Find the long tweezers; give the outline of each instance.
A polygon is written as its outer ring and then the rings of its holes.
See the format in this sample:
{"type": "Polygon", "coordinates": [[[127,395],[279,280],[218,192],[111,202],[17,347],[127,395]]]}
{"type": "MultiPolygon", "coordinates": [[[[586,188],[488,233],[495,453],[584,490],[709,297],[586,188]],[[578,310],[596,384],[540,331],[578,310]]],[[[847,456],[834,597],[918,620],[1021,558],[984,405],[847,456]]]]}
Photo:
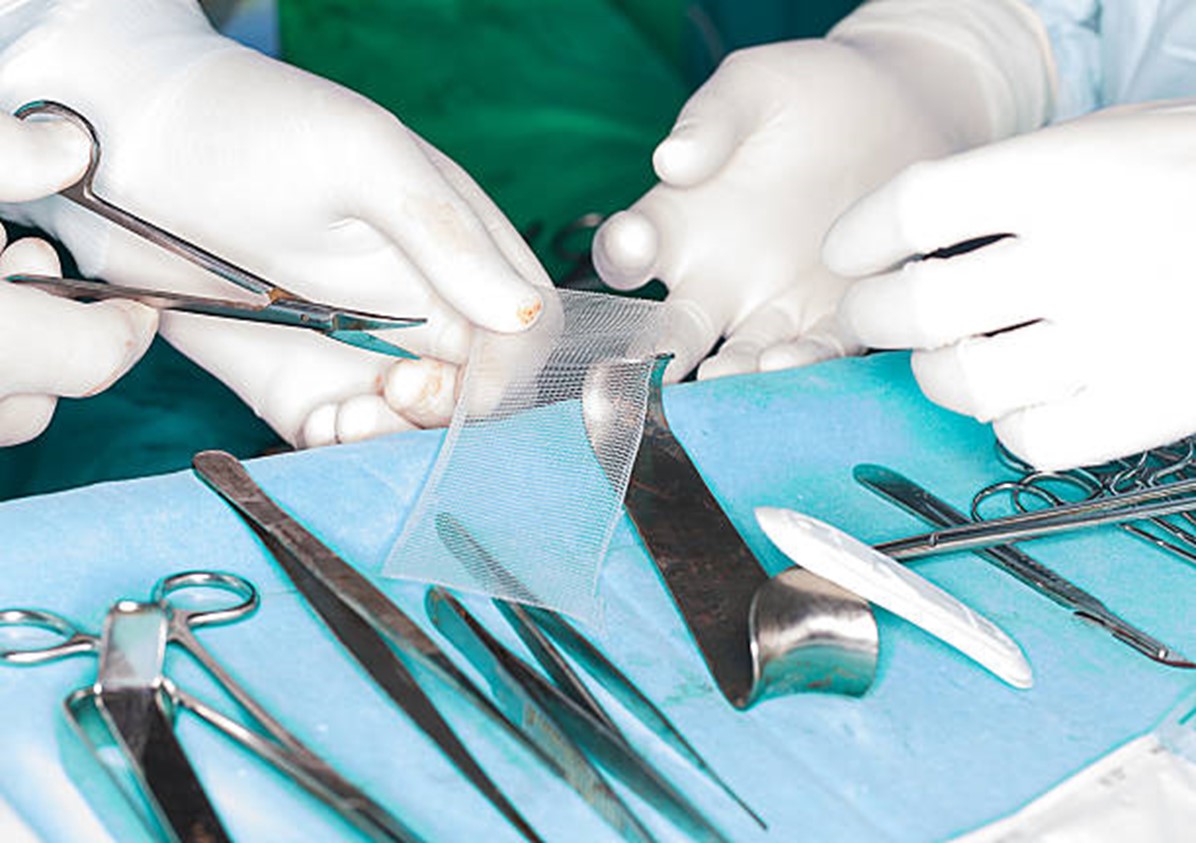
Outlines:
{"type": "MultiPolygon", "coordinates": [[[[462,773],[529,841],[540,841],[540,837],[484,771],[437,709],[392,647],[426,658],[439,648],[402,611],[363,576],[287,514],[256,484],[236,458],[224,452],[206,450],[193,457],[193,468],[209,487],[226,500],[257,534],[298,589],[343,646],[384,691],[432,739],[462,773]]],[[[449,659],[430,658],[433,667],[442,667],[449,659]]],[[[467,684],[469,680],[452,678],[467,684]]]]}

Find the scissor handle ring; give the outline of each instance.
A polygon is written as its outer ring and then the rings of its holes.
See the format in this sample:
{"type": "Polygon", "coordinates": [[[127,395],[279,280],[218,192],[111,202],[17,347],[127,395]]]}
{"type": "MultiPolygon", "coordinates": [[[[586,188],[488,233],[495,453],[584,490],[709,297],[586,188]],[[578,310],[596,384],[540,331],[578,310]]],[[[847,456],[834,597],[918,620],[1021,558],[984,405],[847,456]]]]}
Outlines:
{"type": "Polygon", "coordinates": [[[81,632],[76,626],[66,619],[56,614],[40,610],[15,608],[0,611],[0,627],[28,627],[56,633],[62,639],[58,642],[36,647],[4,649],[0,650],[0,662],[17,665],[39,664],[81,653],[93,652],[97,647],[97,636],[81,632]]]}
{"type": "Polygon", "coordinates": [[[256,587],[248,580],[236,574],[214,571],[186,571],[165,577],[155,585],[151,599],[156,602],[170,605],[173,615],[188,625],[197,626],[220,624],[231,622],[254,612],[261,602],[256,587]],[[233,594],[241,598],[239,603],[214,609],[181,609],[168,599],[176,592],[191,588],[200,589],[213,589],[233,594]]]}
{"type": "Polygon", "coordinates": [[[21,105],[14,113],[17,118],[23,120],[40,115],[47,115],[67,120],[82,129],[90,138],[90,155],[88,167],[78,182],[59,192],[65,196],[78,195],[90,198],[92,194],[92,182],[100,162],[100,145],[98,135],[92,123],[82,114],[66,105],[52,100],[38,100],[21,105]]]}

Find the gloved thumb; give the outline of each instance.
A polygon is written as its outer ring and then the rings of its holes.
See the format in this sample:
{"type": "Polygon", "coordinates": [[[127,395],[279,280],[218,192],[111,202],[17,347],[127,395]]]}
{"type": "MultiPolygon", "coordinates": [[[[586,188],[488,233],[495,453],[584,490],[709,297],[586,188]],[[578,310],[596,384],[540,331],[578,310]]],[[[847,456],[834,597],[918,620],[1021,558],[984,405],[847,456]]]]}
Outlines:
{"type": "Polygon", "coordinates": [[[673,187],[692,187],[712,177],[726,164],[754,127],[754,121],[740,103],[744,100],[741,89],[745,81],[737,73],[720,71],[704,84],[685,105],[669,135],[657,147],[653,156],[653,167],[661,181],[673,187]]]}
{"type": "Polygon", "coordinates": [[[22,202],[36,200],[57,192],[81,179],[90,161],[91,140],[82,129],[65,120],[34,120],[24,121],[0,111],[0,159],[5,169],[0,182],[0,202],[22,202]]]}
{"type": "MultiPolygon", "coordinates": [[[[20,353],[0,355],[0,396],[24,394],[45,394],[69,397],[81,397],[98,393],[119,379],[144,353],[155,335],[158,314],[151,308],[126,300],[110,300],[88,305],[58,298],[38,290],[0,282],[0,343],[20,353]]],[[[18,273],[58,274],[58,260],[49,244],[29,238],[11,245],[0,257],[0,276],[18,273]]]]}
{"type": "Polygon", "coordinates": [[[605,284],[616,290],[629,290],[637,288],[653,278],[656,270],[660,248],[660,235],[656,225],[648,214],[634,208],[614,214],[603,223],[595,234],[592,246],[592,257],[595,268],[605,284]]]}
{"type": "Polygon", "coordinates": [[[7,447],[25,443],[38,437],[50,425],[58,399],[49,395],[23,395],[0,398],[0,447],[7,447]]]}

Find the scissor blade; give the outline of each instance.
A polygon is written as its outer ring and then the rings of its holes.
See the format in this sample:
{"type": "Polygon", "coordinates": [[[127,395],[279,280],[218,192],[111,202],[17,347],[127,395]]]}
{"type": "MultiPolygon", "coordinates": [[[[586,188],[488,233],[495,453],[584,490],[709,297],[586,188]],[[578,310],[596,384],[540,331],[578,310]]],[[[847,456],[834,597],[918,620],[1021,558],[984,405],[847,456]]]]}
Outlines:
{"type": "MultiPolygon", "coordinates": [[[[974,549],[975,553],[1040,593],[1085,619],[1107,630],[1118,639],[1152,659],[1172,666],[1196,667],[1181,654],[1111,612],[1102,601],[1012,545],[1001,545],[990,548],[974,549]]],[[[853,474],[858,483],[932,526],[939,528],[959,526],[974,523],[965,515],[900,473],[879,465],[865,464],[854,467],[853,474]]]]}
{"type": "Polygon", "coordinates": [[[319,332],[338,342],[389,356],[413,359],[417,356],[402,347],[373,336],[366,331],[399,329],[425,324],[424,318],[386,316],[346,310],[329,305],[292,298],[263,299],[256,303],[119,285],[82,279],[30,274],[7,275],[5,281],[79,301],[95,301],[113,299],[133,300],[153,308],[237,320],[308,329],[319,332]]]}
{"type": "MultiPolygon", "coordinates": [[[[193,466],[198,475],[233,507],[257,534],[298,589],[348,652],[389,696],[433,740],[466,777],[527,839],[538,841],[540,837],[490,779],[387,643],[388,639],[374,629],[380,609],[393,619],[402,612],[367,580],[286,513],[258,486],[235,458],[224,452],[206,451],[195,456],[193,466]]],[[[405,615],[396,624],[415,626],[405,615]]],[[[407,641],[406,648],[418,646],[418,641],[407,641]]]]}
{"type": "Polygon", "coordinates": [[[79,301],[96,301],[112,299],[123,299],[136,301],[159,310],[174,310],[230,318],[257,321],[270,321],[265,313],[269,306],[269,301],[263,297],[259,303],[190,295],[171,291],[126,286],[91,280],[32,274],[14,274],[4,277],[6,282],[34,288],[54,295],[79,301]]]}
{"type": "Polygon", "coordinates": [[[331,339],[354,347],[388,356],[406,359],[419,359],[418,355],[404,348],[360,330],[335,330],[325,334],[331,339]]]}

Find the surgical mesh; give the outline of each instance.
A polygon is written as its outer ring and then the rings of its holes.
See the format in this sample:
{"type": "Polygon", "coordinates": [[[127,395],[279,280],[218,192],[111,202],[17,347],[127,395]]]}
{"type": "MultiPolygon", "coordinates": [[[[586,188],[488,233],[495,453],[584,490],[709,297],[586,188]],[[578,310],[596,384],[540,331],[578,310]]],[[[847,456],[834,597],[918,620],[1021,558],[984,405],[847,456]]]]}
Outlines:
{"type": "Polygon", "coordinates": [[[484,334],[474,343],[457,408],[431,475],[383,568],[384,575],[435,583],[462,590],[546,607],[592,623],[601,617],[598,583],[601,563],[617,521],[642,432],[654,353],[667,309],[655,302],[559,289],[546,295],[545,309],[533,330],[517,335],[484,334]]]}

